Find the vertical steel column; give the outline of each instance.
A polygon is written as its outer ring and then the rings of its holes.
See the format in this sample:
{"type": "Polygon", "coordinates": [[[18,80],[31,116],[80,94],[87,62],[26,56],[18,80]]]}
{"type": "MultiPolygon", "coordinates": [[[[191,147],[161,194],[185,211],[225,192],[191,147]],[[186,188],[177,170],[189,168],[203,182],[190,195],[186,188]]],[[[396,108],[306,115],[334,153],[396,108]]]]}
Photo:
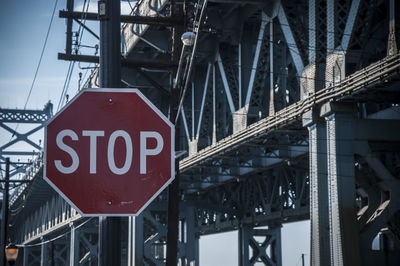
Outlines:
{"type": "MultiPolygon", "coordinates": [[[[281,233],[281,229],[282,225],[279,225],[279,226],[272,228],[268,229],[268,231],[272,234],[270,235],[274,235],[274,239],[273,243],[271,247],[271,258],[277,263],[274,265],[278,266],[282,266],[282,252],[281,233]]],[[[262,232],[265,231],[261,229],[257,230],[262,232]]]]}
{"type": "Polygon", "coordinates": [[[134,240],[135,233],[134,235],[134,216],[130,216],[129,218],[128,216],[128,237],[127,256],[127,264],[128,266],[132,266],[134,265],[133,262],[135,253],[133,249],[134,249],[135,245],[134,240]]]}
{"type": "Polygon", "coordinates": [[[315,112],[311,111],[303,116],[303,126],[307,126],[309,131],[309,154],[310,184],[310,214],[311,236],[311,257],[310,261],[312,266],[329,265],[330,259],[329,219],[328,202],[327,158],[326,122],[318,118],[314,118],[315,112]]]}
{"type": "Polygon", "coordinates": [[[129,239],[128,242],[128,266],[143,266],[144,249],[144,245],[143,218],[143,213],[139,215],[134,217],[129,217],[128,226],[129,239]]]}
{"type": "Polygon", "coordinates": [[[327,54],[333,53],[335,50],[335,39],[337,38],[336,33],[335,17],[340,15],[336,14],[335,15],[336,6],[335,8],[336,2],[336,0],[327,0],[327,12],[326,16],[327,22],[327,54]]]}
{"type": "Polygon", "coordinates": [[[45,243],[45,241],[43,237],[41,239],[42,243],[41,246],[41,250],[40,265],[41,266],[47,266],[49,261],[48,247],[48,243],[45,243]]]}
{"type": "Polygon", "coordinates": [[[240,37],[240,41],[238,45],[238,102],[238,108],[239,110],[242,106],[242,50],[241,43],[241,39],[240,37]]]}
{"type": "Polygon", "coordinates": [[[256,265],[260,261],[264,263],[265,265],[278,266],[282,265],[281,246],[281,227],[275,227],[267,229],[255,229],[249,226],[240,225],[239,232],[239,266],[245,266],[256,265]],[[264,240],[260,241],[256,238],[261,237],[265,238],[264,240]],[[251,253],[249,252],[250,248],[253,249],[251,253]]]}
{"type": "MultiPolygon", "coordinates": [[[[99,70],[100,88],[116,88],[120,87],[121,71],[120,58],[121,60],[121,51],[120,18],[120,1],[104,0],[98,2],[98,10],[100,22],[100,66],[99,70]]],[[[117,266],[121,264],[121,218],[115,217],[107,217],[103,216],[99,218],[99,245],[98,260],[100,266],[108,266],[113,265],[117,266]]]]}
{"type": "Polygon", "coordinates": [[[274,94],[274,38],[273,23],[273,19],[270,20],[269,38],[270,46],[269,57],[270,69],[269,73],[270,77],[270,87],[269,116],[274,115],[275,113],[274,94]]]}
{"type": "Polygon", "coordinates": [[[212,145],[213,145],[217,142],[216,135],[217,132],[215,131],[217,130],[216,125],[216,77],[215,64],[213,64],[213,69],[212,67],[213,72],[212,89],[212,105],[213,117],[213,121],[212,140],[212,145]]]}
{"type": "Polygon", "coordinates": [[[99,61],[100,65],[99,71],[100,87],[103,88],[120,88],[121,68],[120,62],[121,56],[121,51],[120,17],[120,1],[104,0],[98,2],[99,7],[100,31],[100,57],[99,61]]]}
{"type": "Polygon", "coordinates": [[[250,236],[249,228],[245,226],[242,224],[240,224],[238,232],[238,248],[239,246],[238,255],[238,261],[239,259],[238,265],[241,266],[246,266],[250,265],[249,262],[249,251],[248,240],[250,236]]]}
{"type": "Polygon", "coordinates": [[[7,157],[5,161],[6,165],[5,179],[3,195],[2,207],[2,211],[1,232],[1,244],[0,248],[1,258],[3,265],[6,265],[5,250],[6,245],[7,247],[8,229],[8,215],[9,193],[9,188],[10,166],[10,158],[7,157]]]}
{"type": "Polygon", "coordinates": [[[188,263],[188,265],[193,262],[195,266],[196,265],[200,265],[199,262],[199,239],[196,237],[195,232],[195,208],[193,207],[187,207],[185,211],[186,229],[186,241],[185,245],[186,251],[186,256],[188,263]]]}
{"type": "Polygon", "coordinates": [[[315,62],[316,58],[316,1],[319,1],[317,0],[309,0],[308,3],[308,9],[309,7],[308,14],[308,18],[309,24],[308,28],[309,34],[308,32],[309,44],[308,59],[310,65],[315,62]]]}
{"type": "MultiPolygon", "coordinates": [[[[175,178],[168,187],[168,197],[167,228],[167,235],[166,266],[177,266],[178,247],[179,213],[179,201],[180,193],[179,188],[180,186],[179,161],[175,159],[175,178]]],[[[180,102],[179,96],[180,92],[179,93],[180,88],[175,88],[172,81],[177,71],[172,71],[171,76],[170,89],[171,87],[170,109],[171,111],[170,116],[170,120],[174,123],[177,116],[180,102]]],[[[180,53],[178,52],[180,47],[182,50],[182,45],[180,39],[184,25],[180,26],[175,25],[172,29],[172,45],[171,58],[172,62],[178,62],[180,53]]],[[[182,8],[177,5],[174,0],[170,0],[170,17],[182,16],[182,8]]],[[[175,150],[179,150],[180,136],[180,132],[179,123],[175,123],[175,150]]]]}
{"type": "Polygon", "coordinates": [[[29,251],[30,251],[28,247],[24,247],[23,250],[23,266],[29,266],[29,251]]]}
{"type": "Polygon", "coordinates": [[[79,260],[79,232],[77,232],[77,229],[76,229],[74,224],[71,224],[70,227],[71,232],[70,235],[70,248],[69,255],[70,259],[69,260],[69,264],[70,266],[74,266],[78,264],[79,260]]]}
{"type": "Polygon", "coordinates": [[[395,11],[395,0],[389,0],[389,33],[388,42],[387,55],[390,56],[391,56],[397,53],[396,34],[396,30],[395,11]]]}
{"type": "Polygon", "coordinates": [[[330,103],[328,103],[321,107],[321,116],[326,117],[327,129],[327,148],[328,170],[328,180],[330,231],[331,257],[331,265],[339,266],[346,265],[356,266],[360,265],[359,236],[359,230],[356,218],[355,201],[355,185],[354,150],[353,146],[354,136],[353,130],[354,120],[353,116],[355,112],[352,106],[347,106],[330,103]]]}
{"type": "Polygon", "coordinates": [[[327,31],[327,17],[326,19],[327,5],[326,0],[309,0],[309,64],[305,70],[306,74],[307,84],[306,93],[311,93],[319,90],[325,87],[325,61],[326,57],[327,31]]]}
{"type": "Polygon", "coordinates": [[[191,112],[192,118],[191,116],[192,122],[192,130],[191,139],[192,141],[195,140],[195,97],[194,92],[195,94],[195,88],[194,81],[192,81],[191,94],[192,108],[191,112]]]}

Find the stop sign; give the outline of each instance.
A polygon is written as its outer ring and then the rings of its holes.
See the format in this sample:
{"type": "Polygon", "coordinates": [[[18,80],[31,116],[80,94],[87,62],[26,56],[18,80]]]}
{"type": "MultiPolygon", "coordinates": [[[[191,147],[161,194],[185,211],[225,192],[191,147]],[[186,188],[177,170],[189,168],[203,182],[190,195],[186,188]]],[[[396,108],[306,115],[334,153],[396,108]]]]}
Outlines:
{"type": "Polygon", "coordinates": [[[174,126],[140,91],[133,89],[86,89],[68,103],[47,125],[45,129],[45,154],[44,177],[47,182],[83,215],[108,215],[113,216],[138,214],[174,179],[174,126]]]}

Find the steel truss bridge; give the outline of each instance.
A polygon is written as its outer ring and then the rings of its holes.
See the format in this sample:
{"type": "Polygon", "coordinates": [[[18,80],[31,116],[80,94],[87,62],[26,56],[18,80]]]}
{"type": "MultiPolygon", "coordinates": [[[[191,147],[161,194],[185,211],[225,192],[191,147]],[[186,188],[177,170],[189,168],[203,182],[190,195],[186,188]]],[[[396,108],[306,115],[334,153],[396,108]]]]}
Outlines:
{"type": "MultiPolygon", "coordinates": [[[[199,265],[199,238],[205,235],[238,230],[238,265],[282,265],[280,229],[283,223],[311,219],[311,265],[397,265],[400,255],[400,70],[400,54],[397,48],[400,37],[400,4],[393,0],[246,0],[199,0],[177,2],[178,17],[169,19],[171,4],[168,0],[140,0],[122,27],[123,39],[122,86],[138,88],[168,116],[171,79],[181,90],[182,103],[177,124],[181,138],[179,143],[180,163],[180,228],[178,257],[181,265],[199,265]],[[183,32],[192,32],[196,35],[194,46],[182,46],[179,61],[171,61],[171,34],[174,27],[183,32]],[[178,74],[171,78],[176,69],[178,74]]],[[[23,244],[23,265],[95,265],[97,261],[98,219],[81,216],[47,185],[42,178],[42,158],[40,153],[30,167],[23,170],[30,182],[14,190],[10,208],[12,241],[23,244]]],[[[123,219],[122,254],[125,265],[165,265],[167,196],[165,191],[140,216],[123,219]]],[[[49,108],[42,111],[1,110],[1,126],[8,130],[6,123],[37,123],[40,127],[52,116],[49,108]]],[[[97,62],[98,57],[68,54],[60,54],[61,59],[97,62]]],[[[98,71],[94,70],[84,87],[97,87],[98,71]]],[[[62,16],[72,21],[73,11],[69,6],[62,16]]],[[[2,158],[13,153],[3,146],[0,150],[2,158]]],[[[27,135],[17,134],[26,141],[27,135]]]]}

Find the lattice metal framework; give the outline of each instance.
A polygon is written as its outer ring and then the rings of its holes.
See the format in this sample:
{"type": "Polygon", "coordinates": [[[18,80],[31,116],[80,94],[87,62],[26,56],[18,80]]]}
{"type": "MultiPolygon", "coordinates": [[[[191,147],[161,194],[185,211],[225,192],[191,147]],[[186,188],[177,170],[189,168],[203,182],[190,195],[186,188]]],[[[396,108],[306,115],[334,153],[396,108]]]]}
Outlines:
{"type": "MultiPolygon", "coordinates": [[[[0,160],[4,163],[5,157],[12,156],[33,156],[38,155],[42,148],[41,143],[37,143],[28,138],[44,127],[45,123],[52,117],[52,105],[49,101],[45,106],[43,110],[29,110],[7,109],[0,109],[0,126],[12,135],[9,141],[0,147],[0,160]],[[19,124],[25,124],[38,125],[24,133],[17,132],[19,124]],[[28,151],[15,151],[15,145],[19,142],[23,142],[31,149],[28,151]],[[14,130],[11,125],[16,125],[14,130]]],[[[25,173],[27,167],[20,167],[13,162],[10,176],[13,176],[19,173],[25,173]]]]}
{"type": "MultiPolygon", "coordinates": [[[[400,95],[399,88],[400,55],[397,51],[400,5],[393,0],[305,0],[299,1],[223,0],[203,1],[187,1],[187,30],[197,32],[198,44],[192,58],[193,47],[186,47],[182,55],[182,74],[176,82],[189,85],[182,93],[184,99],[178,122],[181,130],[180,151],[186,151],[185,157],[180,160],[181,180],[181,228],[179,257],[183,266],[198,261],[198,240],[201,235],[237,230],[243,235],[240,243],[243,247],[241,265],[252,265],[258,261],[268,265],[280,265],[278,248],[273,255],[265,253],[265,246],[272,239],[279,244],[280,234],[268,235],[273,231],[258,231],[254,227],[280,228],[283,223],[311,218],[311,265],[377,265],[385,259],[394,266],[399,253],[399,204],[398,200],[400,153],[398,132],[400,95]],[[255,243],[251,238],[259,233],[267,237],[266,243],[255,243]],[[386,243],[372,252],[372,243],[386,243]],[[194,15],[204,7],[204,18],[194,15]],[[254,252],[252,257],[248,253],[249,245],[254,252]],[[190,59],[193,67],[188,78],[190,59]]],[[[166,195],[162,194],[141,216],[128,221],[128,266],[135,261],[147,265],[163,265],[165,258],[166,195]]],[[[16,238],[27,243],[66,227],[71,220],[81,221],[78,216],[64,214],[68,207],[51,192],[48,198],[39,198],[28,212],[25,207],[16,217],[30,221],[21,227],[31,229],[14,233],[16,238]],[[38,213],[46,208],[51,213],[43,218],[38,213]]],[[[169,58],[170,30],[162,26],[134,25],[124,25],[124,53],[126,57],[161,59],[169,58]]],[[[122,81],[125,85],[138,88],[168,116],[170,69],[124,68],[122,81]]],[[[168,1],[140,1],[133,14],[161,16],[169,12],[168,1]]],[[[31,191],[41,191],[31,186],[14,202],[15,207],[23,197],[34,198],[31,191]]],[[[97,73],[94,70],[85,87],[96,87],[97,73]]]]}

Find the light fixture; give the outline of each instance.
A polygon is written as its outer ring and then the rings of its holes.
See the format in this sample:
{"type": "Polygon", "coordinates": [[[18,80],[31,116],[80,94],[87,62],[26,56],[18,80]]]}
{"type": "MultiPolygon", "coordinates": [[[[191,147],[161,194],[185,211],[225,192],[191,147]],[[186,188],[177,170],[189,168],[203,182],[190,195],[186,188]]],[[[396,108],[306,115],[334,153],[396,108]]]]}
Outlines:
{"type": "Polygon", "coordinates": [[[192,46],[194,43],[196,36],[196,34],[192,32],[186,32],[182,34],[181,39],[184,45],[187,46],[192,46]]]}
{"type": "Polygon", "coordinates": [[[17,246],[13,244],[9,244],[5,249],[6,260],[10,266],[15,264],[16,261],[18,257],[18,254],[19,250],[17,246]]]}

